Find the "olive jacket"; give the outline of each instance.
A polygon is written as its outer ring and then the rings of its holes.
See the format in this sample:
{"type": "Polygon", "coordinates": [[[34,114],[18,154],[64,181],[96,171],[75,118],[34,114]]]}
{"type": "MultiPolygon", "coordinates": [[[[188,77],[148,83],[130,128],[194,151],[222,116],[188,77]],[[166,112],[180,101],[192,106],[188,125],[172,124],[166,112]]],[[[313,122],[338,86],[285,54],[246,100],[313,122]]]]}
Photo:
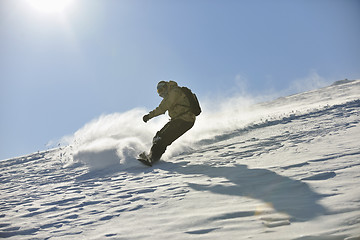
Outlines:
{"type": "Polygon", "coordinates": [[[190,110],[190,105],[189,101],[186,96],[176,82],[172,81],[167,82],[168,88],[168,93],[166,97],[162,100],[158,107],[149,113],[149,117],[152,118],[164,114],[167,110],[171,120],[177,119],[181,119],[188,122],[195,122],[196,117],[190,110]]]}

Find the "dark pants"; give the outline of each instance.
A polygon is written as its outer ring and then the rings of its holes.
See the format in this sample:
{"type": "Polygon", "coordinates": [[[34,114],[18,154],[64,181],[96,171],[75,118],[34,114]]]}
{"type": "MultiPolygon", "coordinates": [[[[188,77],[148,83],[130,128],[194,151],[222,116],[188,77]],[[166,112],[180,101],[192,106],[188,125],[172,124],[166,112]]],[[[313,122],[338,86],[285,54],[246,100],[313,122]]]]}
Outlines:
{"type": "Polygon", "coordinates": [[[194,123],[195,122],[188,122],[180,119],[176,119],[174,120],[170,120],[161,130],[157,132],[153,140],[153,145],[150,152],[150,157],[154,163],[155,162],[158,161],[166,150],[167,146],[171,145],[172,143],[186,132],[193,127],[194,123]]]}

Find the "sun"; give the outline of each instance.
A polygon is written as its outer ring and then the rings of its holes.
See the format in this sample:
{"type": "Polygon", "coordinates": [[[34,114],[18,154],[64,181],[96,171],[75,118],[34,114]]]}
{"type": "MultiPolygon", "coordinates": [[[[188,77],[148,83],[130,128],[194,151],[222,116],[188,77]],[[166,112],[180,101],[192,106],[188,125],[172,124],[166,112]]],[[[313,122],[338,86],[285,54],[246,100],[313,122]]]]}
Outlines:
{"type": "Polygon", "coordinates": [[[38,11],[44,13],[61,13],[69,7],[74,1],[75,0],[27,0],[31,7],[32,7],[38,11]]]}

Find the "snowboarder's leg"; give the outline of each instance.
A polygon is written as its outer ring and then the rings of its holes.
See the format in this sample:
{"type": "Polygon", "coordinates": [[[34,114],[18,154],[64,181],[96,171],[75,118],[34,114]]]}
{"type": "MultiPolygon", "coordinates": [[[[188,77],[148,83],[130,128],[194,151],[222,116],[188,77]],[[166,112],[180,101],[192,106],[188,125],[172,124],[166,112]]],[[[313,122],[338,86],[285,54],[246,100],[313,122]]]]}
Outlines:
{"type": "Polygon", "coordinates": [[[152,160],[154,162],[159,161],[161,157],[165,151],[167,147],[168,146],[172,144],[175,140],[181,136],[186,132],[193,127],[194,123],[195,122],[188,122],[183,120],[177,119],[169,122],[156,134],[153,140],[153,145],[150,152],[150,156],[149,156],[152,160]]]}

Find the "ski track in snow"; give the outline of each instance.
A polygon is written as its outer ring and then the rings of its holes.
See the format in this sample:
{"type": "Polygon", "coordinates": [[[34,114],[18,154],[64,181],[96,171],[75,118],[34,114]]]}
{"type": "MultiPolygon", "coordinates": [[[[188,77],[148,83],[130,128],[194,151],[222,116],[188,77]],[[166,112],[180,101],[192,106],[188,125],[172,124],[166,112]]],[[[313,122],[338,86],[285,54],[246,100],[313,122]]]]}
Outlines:
{"type": "MultiPolygon", "coordinates": [[[[137,164],[113,165],[96,171],[81,162],[66,167],[60,162],[49,157],[58,153],[57,149],[8,160],[0,161],[0,237],[8,239],[218,239],[256,239],[333,240],[342,239],[351,240],[360,239],[360,137],[360,92],[355,92],[355,99],[306,112],[260,122],[208,139],[201,140],[194,149],[160,162],[152,168],[137,164]]],[[[330,95],[336,90],[359,87],[360,81],[351,84],[336,86],[327,89],[330,95]]],[[[302,98],[307,100],[317,92],[313,91],[296,96],[298,100],[302,98]]]]}

